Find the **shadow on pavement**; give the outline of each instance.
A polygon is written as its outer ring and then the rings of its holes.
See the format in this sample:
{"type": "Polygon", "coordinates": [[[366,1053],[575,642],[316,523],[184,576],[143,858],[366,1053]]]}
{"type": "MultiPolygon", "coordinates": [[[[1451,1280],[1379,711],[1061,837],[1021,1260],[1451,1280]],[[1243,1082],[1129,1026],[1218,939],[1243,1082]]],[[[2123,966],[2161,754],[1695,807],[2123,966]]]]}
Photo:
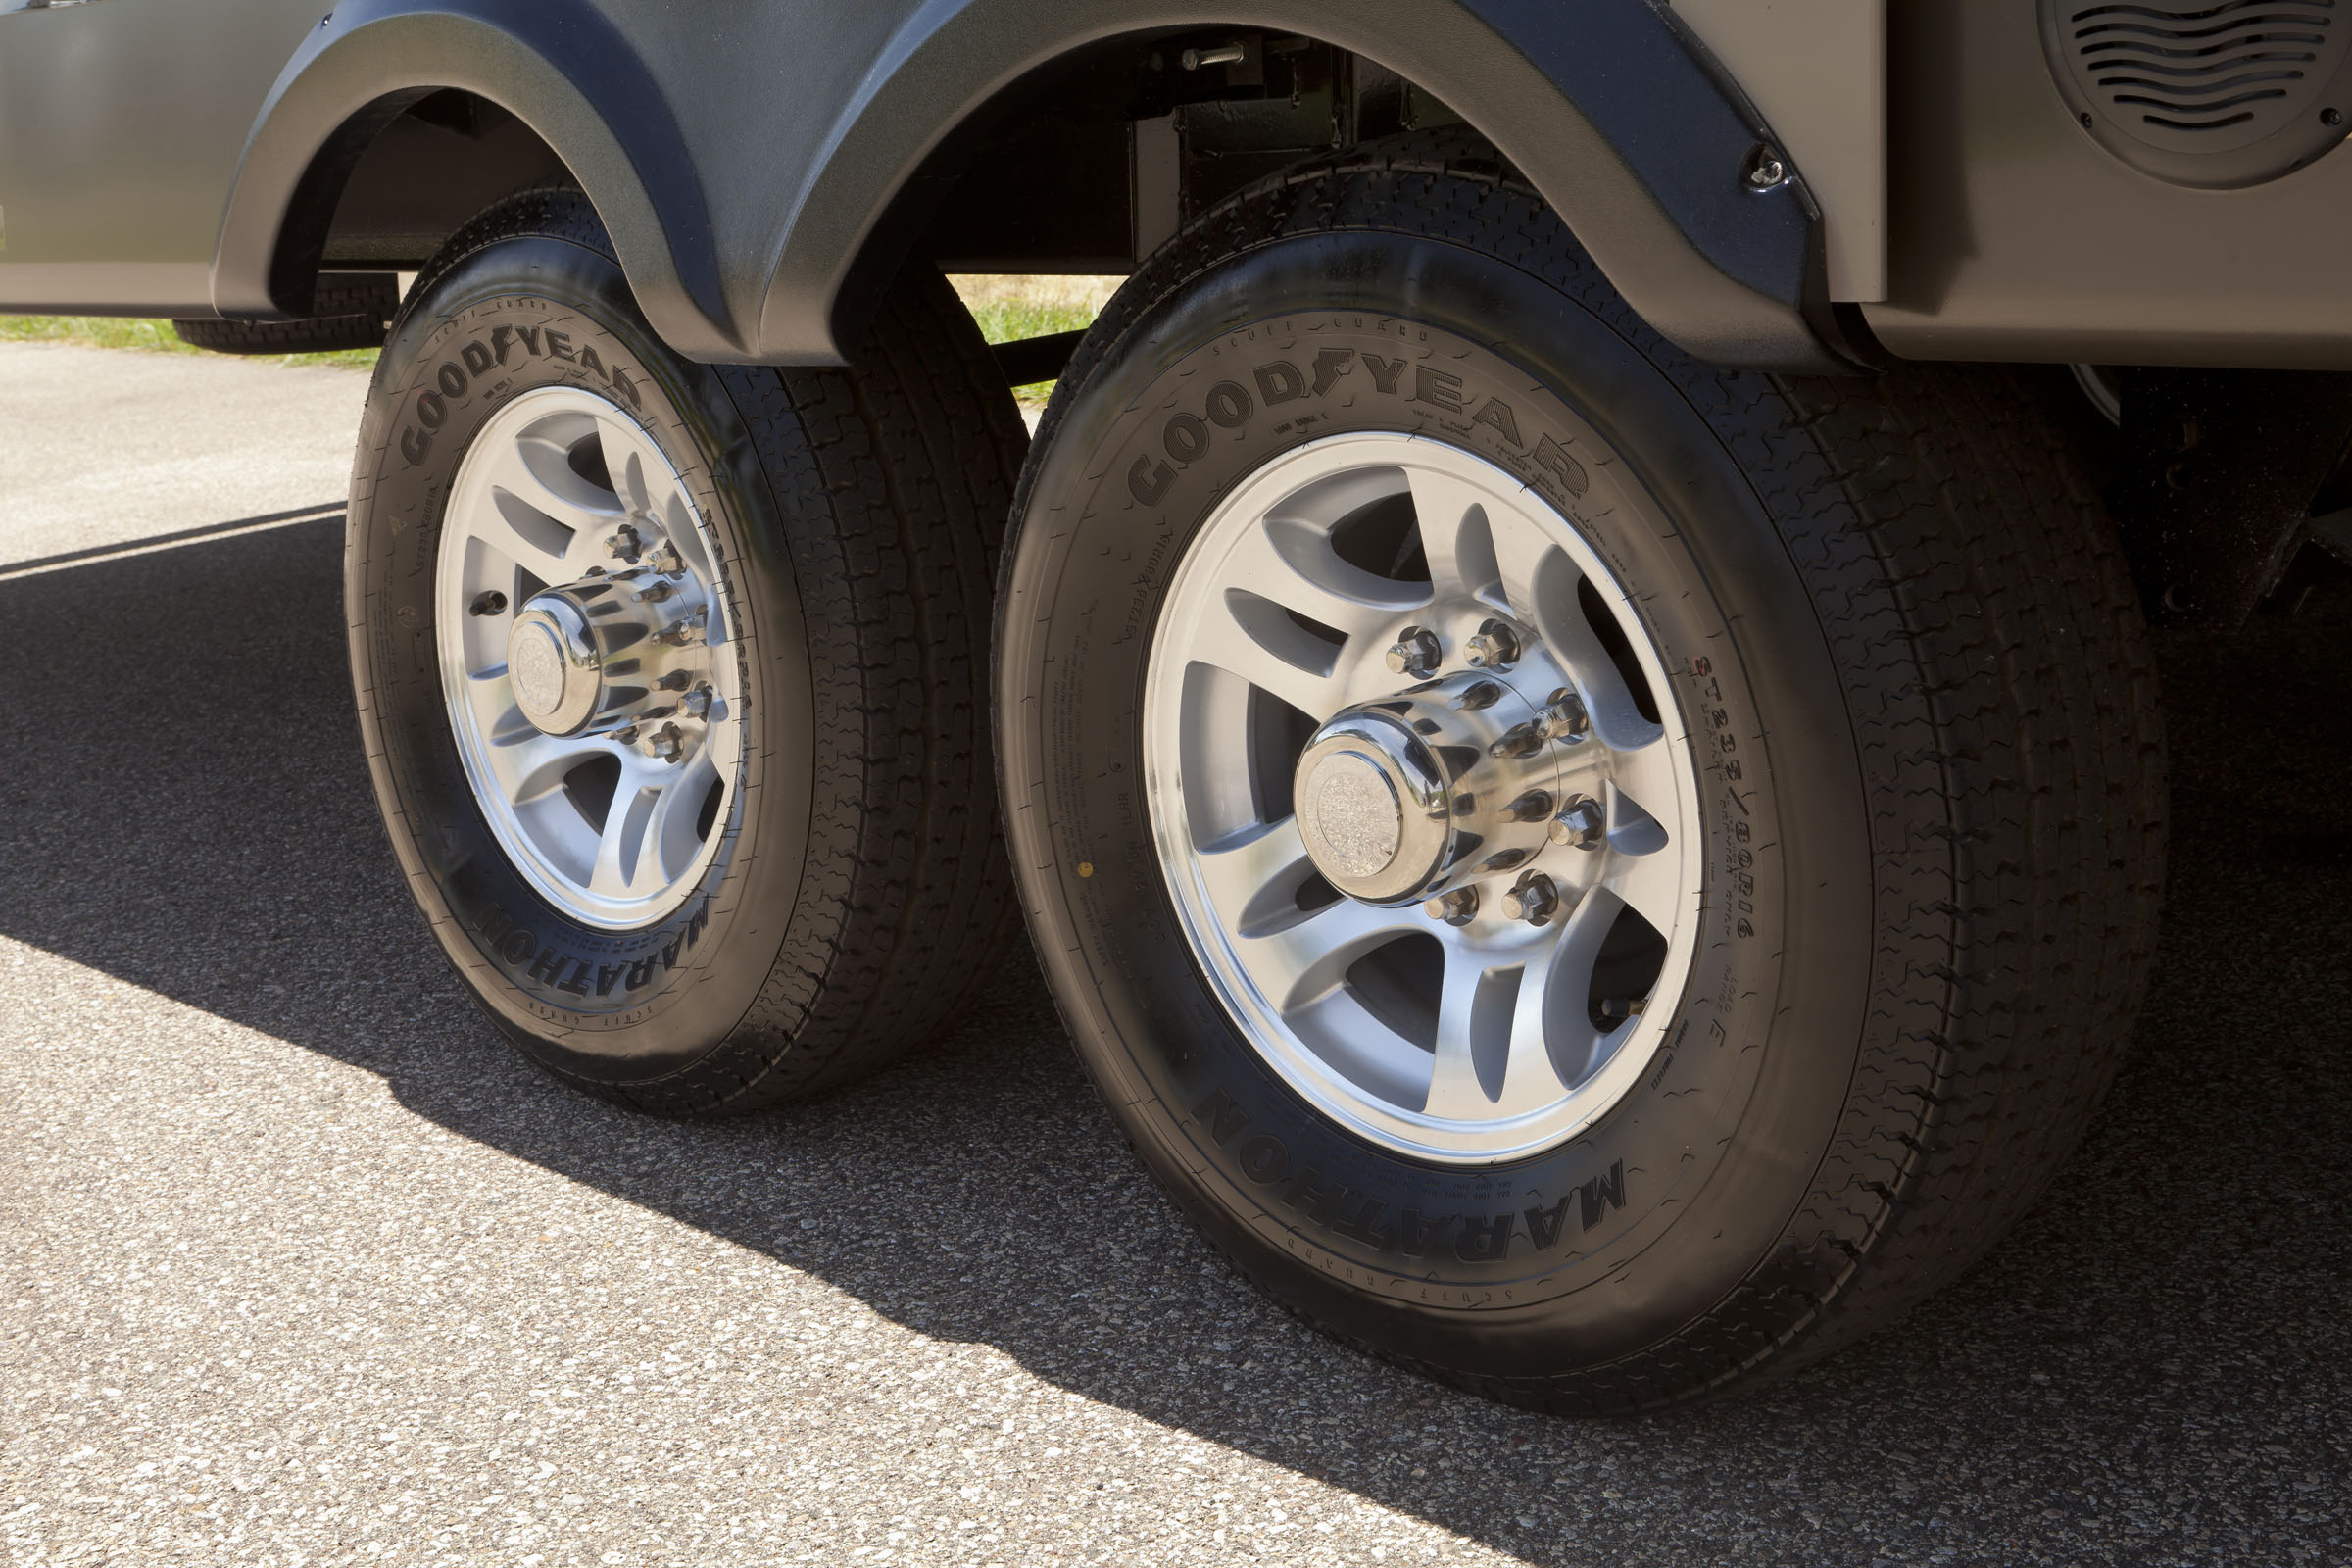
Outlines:
{"type": "Polygon", "coordinates": [[[2166,647],[2177,761],[2175,884],[2156,995],[2121,1082],[2059,1187],[1985,1265],[1877,1339],[1740,1402],[1642,1421],[1561,1423],[1490,1405],[1355,1356],[1293,1323],[1218,1263],[1160,1200],[1098,1109],[1025,963],[951,1045],[866,1085],[763,1121],[701,1127],[644,1120],[568,1094],[522,1065],[469,1010],[407,903],[372,813],[345,688],[337,518],[0,582],[0,670],[16,739],[0,759],[0,926],[9,936],[384,1076],[404,1105],[472,1139],[810,1272],[924,1334],[994,1345],[1054,1384],[1295,1469],[1535,1562],[2344,1560],[2352,1437],[2352,608],[2340,603],[2234,641],[2177,639],[2166,647]]]}

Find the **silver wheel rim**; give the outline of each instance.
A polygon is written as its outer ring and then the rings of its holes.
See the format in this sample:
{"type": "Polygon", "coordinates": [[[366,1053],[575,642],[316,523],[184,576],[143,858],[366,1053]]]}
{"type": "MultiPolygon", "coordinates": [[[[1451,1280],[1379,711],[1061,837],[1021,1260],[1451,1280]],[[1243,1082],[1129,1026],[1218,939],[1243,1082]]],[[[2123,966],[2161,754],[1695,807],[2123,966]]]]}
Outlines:
{"type": "Polygon", "coordinates": [[[1373,433],[1330,437],[1284,454],[1239,483],[1189,547],[1152,636],[1144,700],[1146,789],[1158,857],[1188,940],[1229,1012],[1273,1069],[1321,1111],[1379,1146],[1421,1160],[1488,1164],[1550,1149],[1602,1116],[1640,1078],[1669,1024],[1690,965],[1702,891],[1696,768],[1662,662],[1624,591],[1575,524],[1497,466],[1437,440],[1373,433]],[[1429,580],[1370,572],[1343,558],[1410,505],[1399,564],[1417,533],[1429,580]],[[1456,779],[1449,803],[1412,778],[1414,726],[1447,758],[1486,757],[1434,764],[1456,779]],[[1506,807],[1470,801],[1469,779],[1518,792],[1506,807]],[[1396,657],[1431,651],[1413,632],[1434,636],[1439,658],[1425,675],[1396,657]],[[1638,941],[1610,935],[1630,907],[1653,932],[1638,941]],[[1426,877],[1396,870],[1424,853],[1441,854],[1426,877]],[[1423,847],[1431,832],[1452,834],[1441,853],[1423,847]],[[1433,881],[1450,904],[1419,901],[1433,881]],[[1505,812],[1544,808],[1539,825],[1505,812]]]}
{"type": "Polygon", "coordinates": [[[680,475],[642,427],[616,404],[579,387],[547,387],[522,394],[494,414],[471,442],[452,485],[436,565],[436,640],[448,714],[472,791],[499,845],[539,893],[564,914],[589,926],[625,931],[659,922],[685,904],[717,851],[741,766],[742,708],[712,536],[680,475]]]}

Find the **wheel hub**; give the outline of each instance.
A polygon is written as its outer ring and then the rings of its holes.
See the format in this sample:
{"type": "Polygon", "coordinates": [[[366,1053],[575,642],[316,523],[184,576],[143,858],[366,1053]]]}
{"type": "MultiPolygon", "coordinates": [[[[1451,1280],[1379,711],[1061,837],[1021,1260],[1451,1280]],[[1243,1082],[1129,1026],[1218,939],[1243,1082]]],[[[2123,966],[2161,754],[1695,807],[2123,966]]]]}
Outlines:
{"type": "Polygon", "coordinates": [[[677,693],[697,688],[707,675],[706,610],[700,588],[682,567],[667,573],[649,566],[616,574],[595,571],[580,581],[535,594],[517,612],[508,638],[508,668],[517,709],[542,733],[561,737],[611,733],[670,712],[677,693]]]}
{"type": "Polygon", "coordinates": [[[1398,907],[1439,897],[1480,875],[1506,870],[1532,857],[1544,843],[1549,805],[1561,789],[1565,750],[1547,743],[1544,714],[1500,678],[1470,671],[1344,709],[1317,730],[1298,759],[1293,793],[1304,847],[1317,871],[1340,893],[1368,904],[1398,907]]]}

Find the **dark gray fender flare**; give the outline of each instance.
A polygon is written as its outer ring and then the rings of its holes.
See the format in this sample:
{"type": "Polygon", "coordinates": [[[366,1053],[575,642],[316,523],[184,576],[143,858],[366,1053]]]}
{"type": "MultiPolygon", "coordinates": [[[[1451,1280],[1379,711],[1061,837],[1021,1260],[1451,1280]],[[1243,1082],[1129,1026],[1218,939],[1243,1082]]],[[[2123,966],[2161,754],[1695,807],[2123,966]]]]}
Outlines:
{"type": "Polygon", "coordinates": [[[744,359],[724,301],[710,211],[694,158],[655,76],[619,30],[592,6],[532,0],[342,0],[284,68],[255,122],[224,210],[212,277],[214,304],[224,317],[260,318],[304,313],[335,196],[354,162],[384,123],[430,91],[456,87],[478,94],[516,115],[564,161],[605,221],[642,305],[665,339],[686,354],[714,359],[744,359]]]}
{"type": "MultiPolygon", "coordinates": [[[[1399,73],[1454,107],[1509,158],[1552,204],[1629,304],[1656,329],[1693,355],[1718,365],[1816,371],[1854,369],[1828,302],[1820,212],[1798,176],[1760,191],[1744,177],[1757,148],[1773,141],[1758,113],[1701,45],[1663,9],[1644,0],[1253,0],[1217,11],[1219,23],[1314,35],[1399,73]]],[[[1020,75],[1084,43],[1153,27],[1206,24],[1200,9],[1174,10],[1162,0],[932,0],[909,16],[840,117],[776,243],[761,299],[755,357],[778,360],[832,359],[842,327],[836,305],[891,199],[952,128],[1020,75]]]]}

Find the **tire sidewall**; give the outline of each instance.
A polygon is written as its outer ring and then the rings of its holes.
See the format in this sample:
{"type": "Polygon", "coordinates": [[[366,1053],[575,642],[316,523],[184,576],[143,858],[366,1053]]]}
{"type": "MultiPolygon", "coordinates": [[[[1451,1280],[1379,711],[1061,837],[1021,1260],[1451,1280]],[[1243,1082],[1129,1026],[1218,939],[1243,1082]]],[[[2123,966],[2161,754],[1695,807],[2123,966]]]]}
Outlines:
{"type": "Polygon", "coordinates": [[[1467,247],[1424,236],[1363,230],[1287,238],[1217,264],[1127,320],[1060,394],[1017,509],[1000,618],[1000,749],[1014,858],[1039,948],[1086,1059],[1130,1137],[1196,1221],[1286,1299],[1331,1327],[1388,1350],[1466,1372],[1505,1377],[1605,1359],[1651,1345],[1715,1307],[1783,1240],[1834,1132],[1855,1067],[1867,986],[1869,868],[1858,764],[1826,643],[1798,573],[1754,490],[1689,393],[1721,385],[1702,369],[1683,380],[1551,283],[1467,247]],[[1141,757],[1141,700],[1152,627],[1191,538],[1233,485],[1284,450],[1355,428],[1404,431],[1453,443],[1509,470],[1568,516],[1627,589],[1661,660],[1698,758],[1706,895],[1683,1002],[1644,1076],[1601,1121],[1545,1154],[1487,1169],[1422,1165],[1354,1138],[1310,1109],[1236,1030],[1187,945],[1152,846],[1141,757]],[[1214,432],[1208,453],[1186,465],[1164,436],[1185,416],[1214,432]],[[1394,368],[1384,386],[1366,369],[1372,354],[1394,368]]]}
{"type": "Polygon", "coordinates": [[[494,238],[430,273],[395,325],[378,365],[363,424],[349,522],[346,588],[355,684],[375,790],[406,876],[444,952],[498,1024],[546,1066],[603,1083],[642,1083],[679,1072],[724,1042],[752,1008],[774,962],[800,880],[808,825],[810,695],[805,625],[773,503],[744,421],[714,370],[677,358],[645,325],[615,261],[603,251],[548,233],[494,238]],[[526,882],[498,844],[468,783],[445,708],[436,642],[434,588],[446,501],[470,438],[497,410],[523,393],[550,385],[582,387],[635,418],[676,469],[712,534],[729,641],[713,652],[736,660],[747,744],[732,802],[713,830],[722,840],[691,895],[670,916],[635,931],[607,931],[566,917],[526,882]]]}

